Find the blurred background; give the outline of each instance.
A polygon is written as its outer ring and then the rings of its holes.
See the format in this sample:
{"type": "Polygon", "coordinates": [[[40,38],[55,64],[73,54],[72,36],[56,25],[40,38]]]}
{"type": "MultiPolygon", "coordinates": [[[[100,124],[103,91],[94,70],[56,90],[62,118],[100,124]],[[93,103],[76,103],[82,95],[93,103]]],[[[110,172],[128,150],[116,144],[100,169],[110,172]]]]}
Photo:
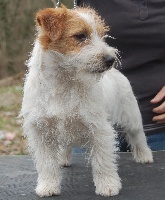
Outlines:
{"type": "MultiPolygon", "coordinates": [[[[35,24],[34,20],[36,12],[40,9],[48,7],[54,7],[56,0],[0,0],[0,155],[9,155],[27,154],[26,139],[22,135],[22,127],[21,129],[22,120],[18,118],[19,113],[21,105],[22,97],[23,83],[24,75],[27,69],[25,63],[28,58],[31,51],[33,47],[33,42],[35,38],[35,24]]],[[[73,8],[73,0],[61,0],[68,8],[73,8]]]]}

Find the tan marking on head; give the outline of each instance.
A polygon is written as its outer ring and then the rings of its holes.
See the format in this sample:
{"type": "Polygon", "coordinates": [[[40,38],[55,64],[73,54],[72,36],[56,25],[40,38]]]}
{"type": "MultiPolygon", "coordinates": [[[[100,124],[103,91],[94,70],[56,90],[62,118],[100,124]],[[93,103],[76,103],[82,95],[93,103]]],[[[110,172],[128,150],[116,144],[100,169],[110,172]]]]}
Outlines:
{"type": "Polygon", "coordinates": [[[39,36],[39,39],[44,49],[47,50],[47,49],[57,51],[64,54],[69,54],[73,52],[79,52],[83,47],[91,42],[92,27],[91,26],[88,22],[77,14],[77,12],[87,13],[85,12],[87,12],[92,14],[97,23],[96,24],[96,28],[98,33],[100,37],[104,36],[106,31],[107,31],[107,28],[104,23],[99,16],[97,16],[96,12],[91,9],[87,8],[81,8],[74,10],[67,9],[62,7],[63,8],[57,8],[55,9],[51,8],[42,10],[37,13],[37,15],[36,19],[37,23],[41,28],[41,32],[39,36]]]}
{"type": "Polygon", "coordinates": [[[37,25],[39,25],[41,27],[43,34],[47,35],[52,41],[59,39],[61,37],[64,27],[64,21],[65,23],[67,13],[67,9],[64,7],[62,8],[55,9],[53,8],[46,8],[48,9],[41,10],[37,13],[36,18],[37,25]]]}
{"type": "Polygon", "coordinates": [[[89,7],[85,7],[83,8],[78,8],[77,11],[81,13],[92,15],[94,19],[96,27],[96,30],[99,36],[102,37],[110,30],[110,27],[109,26],[105,24],[105,22],[97,12],[96,10],[92,9],[89,7]]]}

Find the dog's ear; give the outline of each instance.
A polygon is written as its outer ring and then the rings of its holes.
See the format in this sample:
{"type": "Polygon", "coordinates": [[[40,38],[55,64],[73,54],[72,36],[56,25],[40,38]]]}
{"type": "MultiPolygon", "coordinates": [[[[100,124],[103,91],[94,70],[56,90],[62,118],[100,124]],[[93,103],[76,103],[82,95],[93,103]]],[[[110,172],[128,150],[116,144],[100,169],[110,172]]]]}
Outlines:
{"type": "Polygon", "coordinates": [[[43,10],[38,11],[38,13],[36,15],[36,24],[41,27],[42,31],[44,31],[47,36],[53,41],[59,39],[61,37],[66,19],[67,15],[67,11],[66,7],[61,7],[63,8],[47,8],[43,10]]]}

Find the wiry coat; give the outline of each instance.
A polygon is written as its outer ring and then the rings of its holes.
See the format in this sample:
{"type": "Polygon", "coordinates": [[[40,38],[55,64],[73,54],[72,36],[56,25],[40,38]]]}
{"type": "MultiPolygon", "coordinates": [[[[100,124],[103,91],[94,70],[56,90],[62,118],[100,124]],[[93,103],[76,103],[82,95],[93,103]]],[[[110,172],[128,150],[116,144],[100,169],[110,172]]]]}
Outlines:
{"type": "Polygon", "coordinates": [[[134,158],[137,162],[153,162],[151,150],[147,146],[146,139],[143,130],[141,118],[137,103],[128,80],[117,70],[113,68],[108,70],[107,57],[117,59],[117,50],[107,45],[104,41],[105,34],[108,29],[98,15],[93,10],[88,8],[73,10],[69,10],[64,7],[56,9],[47,9],[39,11],[36,18],[38,30],[38,34],[31,57],[28,63],[28,72],[25,83],[21,115],[24,119],[23,127],[25,136],[27,137],[30,151],[34,157],[38,173],[38,184],[36,190],[39,196],[48,196],[60,193],[60,188],[61,178],[59,165],[70,165],[70,155],[72,146],[87,145],[90,150],[90,158],[92,166],[93,176],[94,183],[96,187],[96,193],[105,196],[112,196],[117,194],[121,188],[120,178],[117,173],[116,154],[117,147],[115,139],[116,133],[113,128],[114,124],[120,125],[126,132],[126,138],[132,147],[134,158]]]}

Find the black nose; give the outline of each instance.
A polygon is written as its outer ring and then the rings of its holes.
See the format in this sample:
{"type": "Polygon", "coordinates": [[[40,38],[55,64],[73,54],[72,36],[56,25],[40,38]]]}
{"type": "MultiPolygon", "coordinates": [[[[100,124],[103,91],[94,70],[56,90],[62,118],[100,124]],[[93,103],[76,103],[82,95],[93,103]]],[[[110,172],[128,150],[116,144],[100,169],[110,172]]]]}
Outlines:
{"type": "Polygon", "coordinates": [[[112,67],[113,64],[115,60],[115,58],[109,55],[105,56],[104,55],[104,59],[106,66],[106,67],[108,70],[111,66],[112,67]]]}

